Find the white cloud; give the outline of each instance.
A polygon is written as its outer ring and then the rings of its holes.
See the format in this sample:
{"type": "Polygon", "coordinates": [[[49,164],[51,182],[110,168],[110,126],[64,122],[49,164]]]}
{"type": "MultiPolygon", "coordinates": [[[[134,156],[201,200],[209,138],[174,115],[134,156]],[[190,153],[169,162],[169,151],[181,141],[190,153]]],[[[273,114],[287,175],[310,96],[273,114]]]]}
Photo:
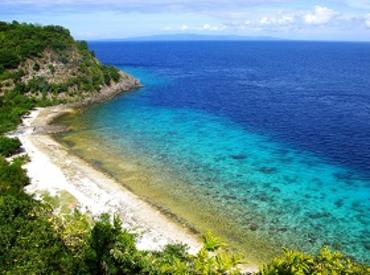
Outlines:
{"type": "Polygon", "coordinates": [[[221,31],[226,29],[226,25],[216,25],[204,24],[201,28],[201,30],[208,31],[221,31]]]}
{"type": "Polygon", "coordinates": [[[335,11],[327,7],[319,6],[315,6],[314,11],[306,14],[303,18],[304,18],[304,22],[307,24],[314,25],[324,25],[330,22],[334,17],[338,15],[339,14],[335,11]]]}
{"type": "Polygon", "coordinates": [[[368,14],[367,15],[365,19],[365,26],[370,29],[370,13],[368,14]]]}
{"type": "Polygon", "coordinates": [[[285,26],[293,24],[295,21],[295,20],[294,16],[288,15],[279,15],[275,17],[264,16],[258,20],[257,25],[266,26],[285,26]]]}
{"type": "Polygon", "coordinates": [[[268,25],[272,24],[272,20],[268,17],[264,16],[266,17],[262,17],[259,21],[259,24],[262,25],[268,25]]]}
{"type": "Polygon", "coordinates": [[[278,21],[279,24],[282,25],[289,25],[294,23],[295,21],[295,20],[294,16],[284,15],[280,17],[278,21]]]}
{"type": "Polygon", "coordinates": [[[190,26],[186,24],[184,24],[180,26],[175,26],[171,27],[169,26],[165,27],[165,31],[173,32],[182,31],[197,31],[195,32],[202,31],[206,31],[211,32],[222,31],[226,29],[228,27],[225,25],[215,25],[207,24],[195,26],[190,26]]]}

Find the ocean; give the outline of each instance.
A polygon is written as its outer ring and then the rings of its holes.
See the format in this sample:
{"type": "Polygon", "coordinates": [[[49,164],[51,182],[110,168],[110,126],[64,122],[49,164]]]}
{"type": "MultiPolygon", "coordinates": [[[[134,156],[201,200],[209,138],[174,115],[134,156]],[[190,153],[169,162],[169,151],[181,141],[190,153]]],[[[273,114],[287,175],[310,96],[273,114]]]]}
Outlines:
{"type": "Polygon", "coordinates": [[[108,102],[92,106],[78,114],[63,119],[73,130],[58,137],[76,153],[119,180],[128,188],[182,223],[199,232],[210,230],[254,261],[264,262],[280,252],[283,247],[315,253],[324,245],[338,249],[362,262],[370,259],[370,43],[288,42],[273,41],[269,42],[185,42],[90,42],[89,46],[103,63],[113,65],[132,74],[142,82],[143,88],[123,94],[108,102]]]}

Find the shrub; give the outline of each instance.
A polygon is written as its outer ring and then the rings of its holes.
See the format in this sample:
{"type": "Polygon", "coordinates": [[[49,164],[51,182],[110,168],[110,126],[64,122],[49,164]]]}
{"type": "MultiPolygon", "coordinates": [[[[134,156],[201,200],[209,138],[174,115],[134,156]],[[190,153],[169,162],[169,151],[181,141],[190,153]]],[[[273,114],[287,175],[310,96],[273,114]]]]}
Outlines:
{"type": "Polygon", "coordinates": [[[59,57],[59,61],[64,64],[67,64],[69,61],[68,57],[65,55],[60,55],[59,57]]]}
{"type": "Polygon", "coordinates": [[[104,81],[106,85],[109,85],[112,80],[115,82],[117,82],[120,80],[121,76],[119,73],[118,69],[112,66],[102,66],[104,77],[104,81]]]}
{"type": "Polygon", "coordinates": [[[13,90],[6,93],[4,97],[0,97],[0,134],[2,134],[12,130],[16,128],[17,124],[21,122],[21,116],[25,114],[30,109],[34,106],[34,102],[30,99],[21,94],[20,91],[13,90]]]}
{"type": "Polygon", "coordinates": [[[34,71],[39,71],[40,69],[40,65],[38,63],[34,63],[33,67],[32,67],[34,71]]]}
{"type": "Polygon", "coordinates": [[[17,193],[23,192],[23,188],[29,183],[29,180],[24,169],[22,169],[23,162],[18,160],[10,164],[2,157],[0,157],[0,189],[2,193],[6,191],[10,193],[12,192],[17,193]]]}
{"type": "Polygon", "coordinates": [[[16,68],[18,65],[20,61],[20,60],[16,53],[13,51],[9,49],[3,48],[4,49],[0,49],[0,65],[4,66],[2,67],[8,69],[16,68]]]}
{"type": "Polygon", "coordinates": [[[20,82],[22,77],[26,74],[25,73],[22,69],[19,69],[19,71],[18,69],[14,75],[14,78],[15,82],[20,82]]]}
{"type": "Polygon", "coordinates": [[[16,153],[20,149],[21,143],[17,138],[15,139],[2,136],[0,136],[0,155],[5,156],[3,157],[8,157],[16,153]]]}
{"type": "Polygon", "coordinates": [[[54,75],[55,71],[55,69],[53,65],[49,64],[48,67],[49,71],[54,75]]]}
{"type": "Polygon", "coordinates": [[[319,255],[313,256],[305,254],[301,252],[285,250],[282,256],[276,258],[269,264],[264,266],[258,274],[261,275],[270,275],[281,274],[288,275],[299,274],[306,275],[310,274],[370,274],[370,267],[355,262],[351,259],[338,252],[332,252],[327,247],[323,247],[320,251],[319,255]]]}
{"type": "Polygon", "coordinates": [[[40,92],[44,93],[50,90],[50,85],[47,80],[43,77],[38,77],[31,79],[28,83],[28,90],[31,92],[40,92]]]}

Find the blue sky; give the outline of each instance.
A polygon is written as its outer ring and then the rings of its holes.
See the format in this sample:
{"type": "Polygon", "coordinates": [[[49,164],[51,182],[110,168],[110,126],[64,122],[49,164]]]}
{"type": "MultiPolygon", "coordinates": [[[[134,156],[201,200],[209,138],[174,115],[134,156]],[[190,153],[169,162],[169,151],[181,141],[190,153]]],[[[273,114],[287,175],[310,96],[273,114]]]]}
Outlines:
{"type": "Polygon", "coordinates": [[[10,21],[14,20],[44,24],[58,24],[69,28],[76,38],[90,40],[120,38],[158,34],[185,33],[212,34],[220,35],[225,34],[231,34],[255,36],[270,36],[293,39],[322,40],[361,40],[370,41],[370,0],[319,0],[315,1],[287,0],[147,0],[12,0],[0,0],[0,20],[10,21]]]}

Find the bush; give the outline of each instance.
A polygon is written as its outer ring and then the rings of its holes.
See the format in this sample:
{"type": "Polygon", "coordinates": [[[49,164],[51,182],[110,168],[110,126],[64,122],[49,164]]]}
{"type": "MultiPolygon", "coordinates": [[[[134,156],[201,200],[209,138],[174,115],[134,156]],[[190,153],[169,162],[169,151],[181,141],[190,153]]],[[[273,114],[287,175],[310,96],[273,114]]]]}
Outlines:
{"type": "Polygon", "coordinates": [[[34,105],[34,101],[21,94],[21,92],[14,90],[15,91],[10,91],[6,93],[4,97],[0,97],[0,134],[3,134],[7,132],[15,129],[17,125],[21,122],[21,116],[28,112],[34,105]]]}
{"type": "Polygon", "coordinates": [[[115,82],[117,82],[120,80],[121,76],[119,73],[118,69],[112,66],[102,66],[104,77],[104,81],[106,85],[109,85],[112,80],[115,82]]]}
{"type": "Polygon", "coordinates": [[[0,41],[0,65],[7,69],[11,68],[15,68],[23,61],[28,58],[40,56],[46,48],[50,48],[56,51],[62,51],[75,43],[68,30],[59,26],[44,26],[46,27],[30,24],[21,24],[15,21],[11,22],[13,23],[0,22],[0,33],[2,38],[0,41]]]}
{"type": "Polygon", "coordinates": [[[50,89],[50,85],[47,80],[43,77],[38,77],[31,79],[28,83],[28,90],[31,92],[39,92],[44,93],[49,91],[50,89]]]}
{"type": "Polygon", "coordinates": [[[351,259],[338,252],[332,252],[327,247],[323,247],[320,251],[319,255],[315,256],[308,255],[301,252],[285,250],[284,251],[283,255],[274,259],[271,264],[265,265],[258,274],[261,275],[275,275],[282,274],[286,275],[301,274],[303,275],[316,274],[370,274],[370,267],[355,262],[351,259]]]}
{"type": "Polygon", "coordinates": [[[14,163],[10,164],[0,157],[0,274],[73,274],[72,269],[74,260],[54,230],[49,220],[52,214],[51,210],[34,200],[23,191],[24,186],[28,184],[28,179],[24,170],[21,168],[22,162],[17,160],[14,163]]]}
{"type": "Polygon", "coordinates": [[[48,67],[49,71],[54,75],[55,71],[55,69],[53,65],[49,64],[48,67]]]}
{"type": "Polygon", "coordinates": [[[2,48],[4,49],[0,49],[0,65],[4,68],[9,69],[16,68],[18,65],[20,61],[20,59],[15,52],[9,49],[8,49],[2,48]]]}
{"type": "Polygon", "coordinates": [[[16,71],[14,75],[14,78],[15,82],[20,82],[22,77],[26,74],[25,73],[22,69],[20,69],[16,71]]]}
{"type": "Polygon", "coordinates": [[[6,193],[22,193],[24,188],[29,182],[29,180],[24,169],[22,169],[23,162],[18,160],[10,164],[2,157],[0,155],[0,190],[2,194],[6,193]]]}
{"type": "Polygon", "coordinates": [[[40,69],[40,65],[38,63],[34,63],[33,67],[32,67],[34,71],[39,71],[40,69]]]}
{"type": "Polygon", "coordinates": [[[2,136],[0,136],[0,155],[6,157],[8,157],[14,154],[20,150],[21,144],[21,143],[17,138],[15,139],[2,136]]]}

